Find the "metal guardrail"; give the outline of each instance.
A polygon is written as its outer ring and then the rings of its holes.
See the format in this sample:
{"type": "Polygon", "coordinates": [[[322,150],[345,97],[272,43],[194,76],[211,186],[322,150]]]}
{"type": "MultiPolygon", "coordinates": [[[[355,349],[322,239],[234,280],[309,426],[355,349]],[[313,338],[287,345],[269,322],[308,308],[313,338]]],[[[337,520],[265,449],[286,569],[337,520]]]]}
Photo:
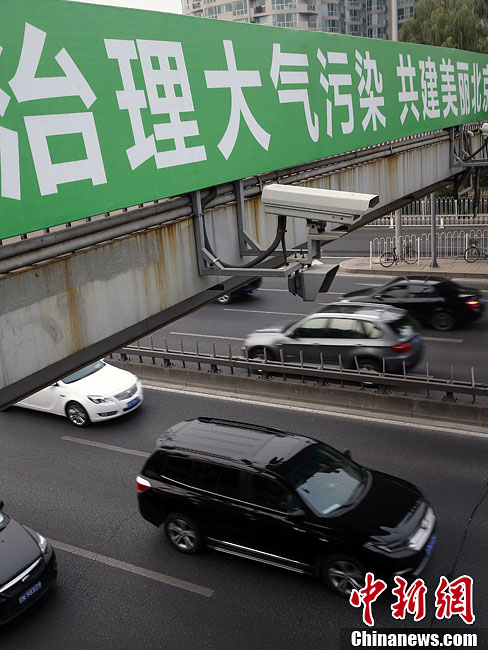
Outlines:
{"type": "Polygon", "coordinates": [[[260,373],[263,378],[280,377],[284,382],[291,378],[322,380],[325,385],[332,381],[344,388],[347,381],[364,385],[374,385],[386,391],[393,389],[401,389],[406,396],[408,391],[423,392],[430,398],[430,391],[444,393],[444,401],[456,401],[456,395],[468,395],[472,398],[471,403],[475,404],[477,397],[488,398],[488,384],[476,384],[474,370],[471,366],[471,382],[455,381],[452,375],[450,379],[440,379],[429,375],[429,367],[426,363],[426,375],[407,375],[405,366],[401,375],[382,372],[374,372],[362,369],[343,369],[340,355],[338,361],[339,368],[322,363],[316,365],[272,360],[267,359],[266,352],[263,359],[250,359],[246,351],[246,356],[234,356],[229,346],[229,355],[205,354],[197,352],[184,352],[182,342],[180,350],[161,349],[136,345],[126,347],[113,354],[119,354],[122,361],[126,361],[130,357],[138,357],[140,364],[147,363],[156,365],[157,360],[162,361],[163,366],[169,368],[174,366],[174,362],[180,362],[185,369],[187,363],[196,364],[198,370],[202,371],[202,366],[208,367],[212,373],[218,373],[225,367],[233,374],[238,370],[246,371],[248,377],[260,373]]]}

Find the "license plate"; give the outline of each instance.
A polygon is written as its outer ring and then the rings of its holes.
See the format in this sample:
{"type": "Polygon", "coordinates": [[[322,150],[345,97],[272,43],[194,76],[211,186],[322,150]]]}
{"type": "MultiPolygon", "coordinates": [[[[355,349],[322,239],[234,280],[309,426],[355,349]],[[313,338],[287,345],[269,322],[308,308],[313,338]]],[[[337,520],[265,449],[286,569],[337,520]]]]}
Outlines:
{"type": "Polygon", "coordinates": [[[34,584],[28,589],[22,595],[18,597],[18,600],[19,604],[22,604],[28,599],[40,590],[42,586],[42,584],[39,580],[38,582],[34,584]]]}
{"type": "Polygon", "coordinates": [[[434,547],[436,540],[436,535],[432,535],[425,549],[425,553],[426,557],[430,556],[434,547]]]}
{"type": "Polygon", "coordinates": [[[136,405],[140,402],[140,399],[141,398],[137,397],[131,400],[127,403],[127,408],[131,408],[136,405]]]}
{"type": "Polygon", "coordinates": [[[414,336],[411,341],[413,344],[417,344],[420,343],[421,339],[421,337],[419,336],[414,336]]]}

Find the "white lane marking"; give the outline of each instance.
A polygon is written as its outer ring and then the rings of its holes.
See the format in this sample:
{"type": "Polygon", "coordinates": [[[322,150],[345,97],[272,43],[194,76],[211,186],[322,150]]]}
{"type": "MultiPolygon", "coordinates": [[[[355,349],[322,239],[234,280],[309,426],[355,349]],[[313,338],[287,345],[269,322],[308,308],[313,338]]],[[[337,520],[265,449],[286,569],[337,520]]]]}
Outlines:
{"type": "MultiPolygon", "coordinates": [[[[183,336],[200,337],[216,339],[233,340],[238,341],[242,341],[246,339],[240,338],[225,336],[221,336],[205,334],[189,333],[182,332],[170,331],[170,334],[174,335],[183,336]]],[[[136,354],[136,352],[133,353],[136,354]]]]}
{"type": "MultiPolygon", "coordinates": [[[[204,393],[201,388],[193,390],[191,389],[180,389],[163,386],[158,386],[143,381],[144,388],[160,391],[205,398],[238,403],[306,413],[308,414],[332,416],[345,419],[359,420],[364,422],[365,418],[364,414],[358,415],[323,409],[318,409],[280,403],[263,401],[229,395],[218,395],[214,393],[204,393]]],[[[396,420],[367,415],[368,422],[374,422],[430,431],[435,431],[451,433],[465,436],[478,437],[488,440],[488,434],[467,431],[463,431],[445,426],[407,422],[396,420]]]]}
{"type": "Polygon", "coordinates": [[[97,562],[113,567],[181,589],[188,591],[207,597],[212,597],[214,590],[176,578],[127,563],[74,546],[50,539],[49,541],[55,549],[67,552],[97,562]]]}
{"type": "Polygon", "coordinates": [[[429,341],[445,343],[463,343],[465,339],[444,338],[423,336],[424,341],[429,341]]]}
{"type": "Polygon", "coordinates": [[[360,286],[368,286],[366,287],[375,286],[382,286],[382,282],[381,284],[377,283],[360,283],[358,282],[354,284],[356,284],[360,286]]]}
{"type": "Polygon", "coordinates": [[[307,313],[292,313],[288,312],[268,311],[256,310],[244,309],[228,308],[224,308],[225,311],[241,312],[261,314],[287,315],[290,316],[305,316],[310,315],[307,313]]]}
{"type": "Polygon", "coordinates": [[[71,442],[105,449],[142,457],[147,458],[149,454],[148,453],[121,447],[104,443],[87,440],[73,437],[69,436],[62,436],[60,440],[65,440],[71,442]]]}
{"type": "MultiPolygon", "coordinates": [[[[289,289],[266,288],[261,288],[260,287],[259,292],[265,291],[276,292],[282,292],[289,293],[289,289]]],[[[328,294],[335,295],[342,295],[343,292],[341,292],[327,291],[328,294]]]]}

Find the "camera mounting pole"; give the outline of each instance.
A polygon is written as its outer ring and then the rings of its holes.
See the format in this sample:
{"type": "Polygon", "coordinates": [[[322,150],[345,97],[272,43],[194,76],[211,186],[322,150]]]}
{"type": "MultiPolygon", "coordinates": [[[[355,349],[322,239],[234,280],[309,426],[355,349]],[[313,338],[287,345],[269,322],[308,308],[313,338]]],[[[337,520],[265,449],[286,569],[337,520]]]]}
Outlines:
{"type": "Polygon", "coordinates": [[[242,184],[235,183],[235,188],[240,256],[249,255],[251,248],[256,258],[239,267],[226,264],[214,254],[205,229],[204,212],[205,204],[211,201],[211,194],[202,202],[200,190],[191,194],[195,222],[198,268],[200,275],[248,277],[287,277],[289,290],[306,301],[313,301],[318,293],[328,290],[339,268],[338,264],[328,265],[320,262],[322,245],[347,234],[349,227],[358,221],[366,210],[375,206],[380,198],[376,195],[338,191],[289,185],[269,184],[262,189],[263,213],[278,216],[278,227],[274,242],[266,251],[261,251],[244,230],[244,205],[242,184]],[[272,268],[283,256],[274,253],[281,241],[284,250],[284,220],[288,217],[306,218],[308,228],[307,257],[298,260],[296,256],[287,258],[280,268],[272,268]]]}

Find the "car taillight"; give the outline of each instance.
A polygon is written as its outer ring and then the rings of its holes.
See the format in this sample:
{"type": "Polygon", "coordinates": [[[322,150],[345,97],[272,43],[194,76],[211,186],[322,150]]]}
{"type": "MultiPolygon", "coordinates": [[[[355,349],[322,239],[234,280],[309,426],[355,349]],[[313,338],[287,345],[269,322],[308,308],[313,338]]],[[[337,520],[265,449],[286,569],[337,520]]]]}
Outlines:
{"type": "Polygon", "coordinates": [[[468,299],[467,301],[466,299],[466,304],[472,309],[479,309],[480,305],[480,303],[478,299],[468,299]]]}
{"type": "Polygon", "coordinates": [[[393,346],[392,346],[391,350],[395,352],[400,354],[408,351],[412,349],[412,344],[407,342],[402,342],[404,343],[399,343],[393,346]]]}
{"type": "Polygon", "coordinates": [[[139,492],[143,492],[150,488],[151,487],[151,483],[146,479],[138,475],[136,480],[137,486],[137,491],[139,492]]]}

